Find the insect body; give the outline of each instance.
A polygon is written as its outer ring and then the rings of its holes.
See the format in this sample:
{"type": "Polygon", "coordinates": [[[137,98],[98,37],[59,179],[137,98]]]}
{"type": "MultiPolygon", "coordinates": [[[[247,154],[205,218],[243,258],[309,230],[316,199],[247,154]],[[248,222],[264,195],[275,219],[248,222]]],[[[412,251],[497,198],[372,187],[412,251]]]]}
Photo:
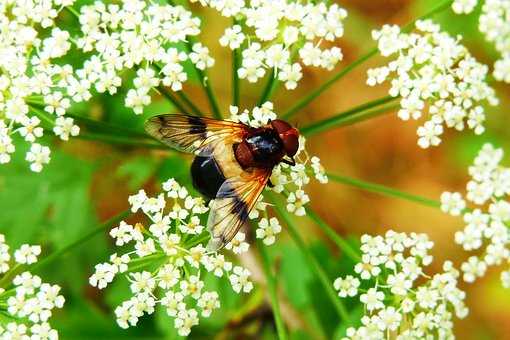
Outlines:
{"type": "Polygon", "coordinates": [[[212,236],[208,248],[214,250],[221,248],[232,239],[247,219],[250,212],[268,181],[274,167],[281,162],[294,164],[293,156],[297,153],[299,132],[284,120],[273,120],[264,126],[256,128],[240,123],[183,115],[161,115],[150,118],[146,124],[146,131],[168,145],[179,150],[196,154],[191,167],[191,174],[194,187],[207,198],[212,200],[210,206],[211,210],[207,224],[212,236]]]}

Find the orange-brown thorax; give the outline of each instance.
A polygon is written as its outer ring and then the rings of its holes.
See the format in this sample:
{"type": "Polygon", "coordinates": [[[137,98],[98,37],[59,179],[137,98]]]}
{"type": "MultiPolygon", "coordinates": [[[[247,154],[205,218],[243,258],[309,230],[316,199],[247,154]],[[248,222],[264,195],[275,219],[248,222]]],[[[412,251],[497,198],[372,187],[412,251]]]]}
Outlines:
{"type": "Polygon", "coordinates": [[[234,146],[234,151],[236,159],[244,170],[253,167],[258,168],[272,168],[276,165],[286,156],[292,158],[297,152],[299,145],[299,132],[285,121],[279,120],[274,120],[265,126],[258,128],[253,128],[247,133],[242,142],[234,146]]]}

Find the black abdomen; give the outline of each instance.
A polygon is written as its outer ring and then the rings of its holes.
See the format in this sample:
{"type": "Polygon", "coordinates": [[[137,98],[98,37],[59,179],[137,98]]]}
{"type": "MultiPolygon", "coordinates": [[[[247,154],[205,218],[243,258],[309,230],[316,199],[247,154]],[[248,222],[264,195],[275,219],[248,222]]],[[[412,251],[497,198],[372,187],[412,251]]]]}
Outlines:
{"type": "Polygon", "coordinates": [[[191,174],[193,186],[198,191],[207,198],[214,199],[219,189],[225,180],[225,178],[213,157],[208,157],[196,156],[191,165],[191,174]]]}

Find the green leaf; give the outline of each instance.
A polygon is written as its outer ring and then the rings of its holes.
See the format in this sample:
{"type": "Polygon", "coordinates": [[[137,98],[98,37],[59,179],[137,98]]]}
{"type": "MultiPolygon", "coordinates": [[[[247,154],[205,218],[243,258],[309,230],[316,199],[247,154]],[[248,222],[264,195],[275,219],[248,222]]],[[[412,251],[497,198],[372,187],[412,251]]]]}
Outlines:
{"type": "Polygon", "coordinates": [[[0,167],[0,200],[3,212],[0,216],[0,232],[5,234],[11,246],[15,247],[27,242],[37,242],[47,238],[52,244],[57,244],[81,234],[89,226],[95,224],[95,218],[93,214],[88,191],[94,166],[92,163],[71,156],[60,151],[56,147],[52,148],[51,162],[39,174],[29,171],[29,165],[23,158],[27,148],[27,143],[16,141],[17,150],[11,162],[0,167]]]}

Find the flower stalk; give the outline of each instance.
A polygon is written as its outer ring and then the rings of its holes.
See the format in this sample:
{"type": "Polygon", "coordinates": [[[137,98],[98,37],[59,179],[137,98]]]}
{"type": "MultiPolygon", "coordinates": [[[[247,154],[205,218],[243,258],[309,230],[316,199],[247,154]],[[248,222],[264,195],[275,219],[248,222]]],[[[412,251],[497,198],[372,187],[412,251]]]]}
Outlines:
{"type": "Polygon", "coordinates": [[[398,106],[394,102],[398,99],[390,96],[385,96],[385,97],[371,101],[340,113],[333,116],[311,124],[300,129],[300,132],[307,137],[338,127],[348,125],[368,119],[390,111],[398,106]],[[384,105],[390,103],[392,105],[384,105]]]}
{"type": "Polygon", "coordinates": [[[285,340],[288,338],[287,335],[281,314],[277,293],[276,275],[272,272],[269,256],[268,257],[266,246],[261,242],[263,241],[258,240],[257,244],[262,260],[263,268],[266,278],[268,291],[273,311],[278,337],[281,340],[285,340]]]}
{"type": "MultiPolygon", "coordinates": [[[[299,111],[310,104],[314,100],[327,90],[334,84],[355,69],[377,54],[379,49],[373,48],[337,73],[309,94],[300,100],[285,113],[283,117],[286,119],[293,117],[299,111]]],[[[451,0],[441,2],[438,6],[433,8],[428,12],[414,20],[405,26],[404,31],[412,29],[414,23],[418,20],[422,20],[430,17],[450,7],[453,1],[451,0]]]]}
{"type": "Polygon", "coordinates": [[[34,270],[38,269],[43,266],[52,262],[62,256],[74,250],[107,229],[113,226],[123,219],[129,215],[130,211],[126,210],[118,214],[113,217],[102,223],[80,238],[47,256],[32,266],[31,269],[34,270]]]}
{"type": "Polygon", "coordinates": [[[417,203],[426,206],[434,208],[440,208],[440,202],[430,199],[416,195],[400,191],[383,185],[372,183],[357,179],[340,175],[328,173],[327,175],[329,179],[335,182],[344,184],[358,188],[367,191],[387,196],[389,197],[401,199],[417,203]]]}
{"type": "Polygon", "coordinates": [[[352,248],[350,244],[337,234],[334,229],[330,226],[316,213],[312,209],[308,208],[307,211],[307,216],[314,221],[329,238],[334,241],[338,248],[342,250],[349,258],[355,262],[360,261],[361,258],[358,252],[352,248]]]}
{"type": "Polygon", "coordinates": [[[306,245],[296,229],[290,216],[284,208],[282,208],[280,204],[273,195],[268,195],[277,213],[285,222],[288,228],[288,231],[291,237],[307,260],[323,286],[339,317],[347,324],[351,324],[350,317],[342,301],[339,300],[331,284],[331,281],[326,273],[312,253],[308,249],[306,245]]]}

